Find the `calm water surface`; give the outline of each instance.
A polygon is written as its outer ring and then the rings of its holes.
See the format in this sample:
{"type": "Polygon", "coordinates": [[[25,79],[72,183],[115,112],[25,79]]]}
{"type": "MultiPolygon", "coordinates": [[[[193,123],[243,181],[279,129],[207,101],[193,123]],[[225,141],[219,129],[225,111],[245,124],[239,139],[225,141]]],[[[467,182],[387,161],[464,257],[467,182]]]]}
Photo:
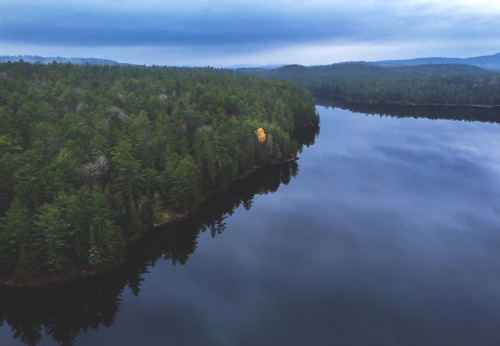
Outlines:
{"type": "Polygon", "coordinates": [[[264,171],[209,202],[195,219],[159,232],[131,247],[133,257],[127,267],[103,277],[48,289],[23,292],[1,291],[0,306],[0,345],[34,344],[51,345],[66,341],[79,345],[453,345],[500,345],[500,125],[493,123],[387,117],[318,106],[321,117],[321,132],[313,145],[304,148],[297,163],[264,171]]]}

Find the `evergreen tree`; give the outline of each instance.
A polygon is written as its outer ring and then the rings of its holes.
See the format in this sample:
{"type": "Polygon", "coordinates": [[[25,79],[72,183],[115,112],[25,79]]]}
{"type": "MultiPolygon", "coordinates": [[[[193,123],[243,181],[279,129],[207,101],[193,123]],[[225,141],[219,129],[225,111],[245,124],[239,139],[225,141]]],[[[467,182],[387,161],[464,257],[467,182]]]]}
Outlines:
{"type": "Polygon", "coordinates": [[[117,146],[112,151],[112,161],[116,176],[116,184],[120,192],[131,201],[133,196],[134,189],[141,187],[143,180],[143,173],[141,170],[141,161],[136,159],[133,154],[131,142],[127,140],[121,140],[117,146]]]}
{"type": "Polygon", "coordinates": [[[64,218],[61,210],[50,204],[44,204],[40,209],[39,213],[34,221],[36,234],[40,236],[42,242],[37,244],[37,254],[42,268],[50,270],[60,270],[64,268],[67,260],[66,253],[67,249],[71,248],[71,244],[68,240],[68,230],[71,226],[64,218]]]}
{"type": "Polygon", "coordinates": [[[198,186],[199,180],[198,166],[195,163],[190,154],[184,156],[184,158],[180,160],[173,175],[173,185],[170,198],[171,198],[173,208],[178,211],[186,211],[194,207],[198,204],[200,191],[198,186]]]}
{"type": "Polygon", "coordinates": [[[30,217],[27,209],[18,199],[14,199],[4,217],[0,219],[0,272],[7,273],[12,271],[16,267],[17,261],[21,246],[25,246],[24,243],[27,234],[32,226],[30,217]]]}
{"type": "Polygon", "coordinates": [[[89,238],[88,263],[93,266],[113,263],[116,259],[122,257],[125,250],[123,234],[113,221],[113,213],[110,204],[103,193],[97,189],[91,192],[90,211],[91,218],[89,228],[89,238]]]}

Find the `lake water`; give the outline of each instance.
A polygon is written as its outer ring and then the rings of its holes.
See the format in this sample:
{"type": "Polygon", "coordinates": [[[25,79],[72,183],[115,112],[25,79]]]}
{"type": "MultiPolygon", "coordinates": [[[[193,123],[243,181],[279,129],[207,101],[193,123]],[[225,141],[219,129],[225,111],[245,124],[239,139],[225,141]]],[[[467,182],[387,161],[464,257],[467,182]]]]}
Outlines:
{"type": "Polygon", "coordinates": [[[265,169],[209,200],[191,220],[156,231],[143,240],[132,245],[130,261],[125,267],[99,277],[37,290],[0,290],[0,345],[50,345],[66,342],[76,345],[452,345],[500,345],[500,125],[495,123],[447,120],[437,118],[491,119],[491,110],[465,109],[441,108],[373,108],[360,110],[372,115],[331,107],[320,101],[321,130],[316,140],[310,131],[302,134],[310,145],[304,147],[297,163],[265,169]]]}

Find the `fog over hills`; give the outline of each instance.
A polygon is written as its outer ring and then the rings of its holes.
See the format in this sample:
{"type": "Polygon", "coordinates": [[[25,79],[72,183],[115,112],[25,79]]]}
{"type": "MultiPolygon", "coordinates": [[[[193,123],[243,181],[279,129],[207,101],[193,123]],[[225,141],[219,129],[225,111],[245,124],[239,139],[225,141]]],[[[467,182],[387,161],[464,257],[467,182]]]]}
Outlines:
{"type": "Polygon", "coordinates": [[[129,65],[127,64],[123,64],[113,60],[96,58],[77,58],[55,57],[46,57],[27,55],[19,55],[17,56],[0,56],[0,62],[14,62],[22,60],[26,62],[33,63],[40,63],[47,64],[51,63],[55,61],[58,63],[70,63],[80,65],[88,64],[93,65],[129,65]]]}
{"type": "Polygon", "coordinates": [[[451,64],[470,65],[480,67],[485,69],[499,71],[500,69],[500,53],[498,53],[493,55],[464,58],[450,58],[436,57],[420,58],[404,60],[388,60],[372,62],[369,64],[386,67],[403,66],[411,66],[429,64],[451,64]]]}
{"type": "MultiPolygon", "coordinates": [[[[494,55],[463,58],[455,58],[433,57],[420,58],[401,60],[390,60],[374,61],[370,62],[362,61],[356,63],[376,66],[393,68],[407,66],[432,65],[463,65],[474,66],[493,71],[500,71],[500,52],[494,55]]],[[[5,62],[9,61],[13,62],[21,60],[32,63],[42,63],[47,64],[55,61],[59,63],[87,64],[96,65],[131,65],[126,63],[121,63],[110,59],[92,58],[86,58],[46,57],[26,55],[20,55],[16,56],[0,56],[0,62],[5,62]]],[[[231,69],[247,69],[256,68],[266,70],[276,69],[285,65],[272,65],[253,67],[246,65],[235,65],[228,68],[231,69]]],[[[331,65],[327,65],[313,66],[316,67],[337,65],[336,63],[331,65]]],[[[464,67],[456,68],[460,70],[464,67]]]]}

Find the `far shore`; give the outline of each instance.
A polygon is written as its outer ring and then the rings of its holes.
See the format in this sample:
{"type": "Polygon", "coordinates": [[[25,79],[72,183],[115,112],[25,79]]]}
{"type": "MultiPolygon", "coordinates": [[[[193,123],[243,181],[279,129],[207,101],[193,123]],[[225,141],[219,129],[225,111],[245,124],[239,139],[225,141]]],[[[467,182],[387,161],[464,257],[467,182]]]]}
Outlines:
{"type": "Polygon", "coordinates": [[[360,99],[347,98],[341,95],[318,95],[318,97],[328,97],[341,99],[347,102],[355,103],[376,104],[398,105],[401,106],[435,106],[458,107],[470,107],[487,108],[491,108],[500,107],[500,104],[488,105],[490,104],[470,104],[448,103],[422,103],[410,102],[406,103],[401,101],[382,101],[371,99],[364,100],[360,99]]]}

